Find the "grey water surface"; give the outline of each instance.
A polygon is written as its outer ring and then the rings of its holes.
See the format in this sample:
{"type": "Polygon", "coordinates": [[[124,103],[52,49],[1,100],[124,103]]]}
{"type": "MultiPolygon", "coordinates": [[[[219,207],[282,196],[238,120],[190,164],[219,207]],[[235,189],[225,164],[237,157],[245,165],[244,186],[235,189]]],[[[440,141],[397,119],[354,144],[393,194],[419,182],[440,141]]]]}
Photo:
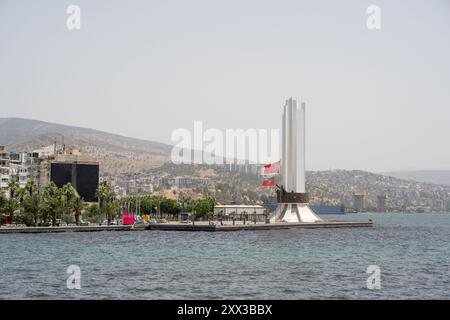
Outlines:
{"type": "Polygon", "coordinates": [[[0,234],[0,299],[450,299],[450,214],[367,214],[324,216],[325,219],[374,220],[374,228],[311,229],[223,232],[187,232],[165,231],[66,233],[34,234],[0,234]],[[81,290],[68,290],[66,280],[70,275],[65,272],[71,264],[81,268],[81,290]],[[367,289],[368,265],[378,265],[381,271],[381,289],[367,289]]]}

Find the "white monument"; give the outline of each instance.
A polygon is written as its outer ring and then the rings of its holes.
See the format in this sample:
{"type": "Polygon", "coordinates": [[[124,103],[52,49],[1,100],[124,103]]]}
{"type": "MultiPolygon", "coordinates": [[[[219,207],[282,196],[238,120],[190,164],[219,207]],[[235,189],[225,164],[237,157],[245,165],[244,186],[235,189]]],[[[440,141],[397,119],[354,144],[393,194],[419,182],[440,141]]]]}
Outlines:
{"type": "Polygon", "coordinates": [[[277,195],[278,205],[274,213],[271,215],[270,222],[315,222],[323,220],[310,209],[308,205],[309,200],[305,188],[305,103],[302,103],[300,109],[297,106],[297,101],[289,98],[284,106],[284,110],[282,118],[282,148],[281,171],[282,180],[281,185],[277,191],[277,195]]]}

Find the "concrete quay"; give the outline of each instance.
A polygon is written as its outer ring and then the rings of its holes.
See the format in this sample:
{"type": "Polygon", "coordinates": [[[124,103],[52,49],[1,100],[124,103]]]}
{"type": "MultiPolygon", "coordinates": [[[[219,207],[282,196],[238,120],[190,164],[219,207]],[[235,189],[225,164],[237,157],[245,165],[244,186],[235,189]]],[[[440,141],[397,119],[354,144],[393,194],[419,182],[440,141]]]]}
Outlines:
{"type": "Polygon", "coordinates": [[[228,221],[221,225],[217,223],[209,224],[206,222],[198,222],[194,225],[185,223],[172,223],[150,224],[146,226],[119,225],[101,226],[71,226],[49,227],[18,227],[4,226],[0,227],[0,234],[17,233],[50,233],[73,232],[89,232],[112,231],[137,231],[150,230],[173,231],[204,231],[208,232],[225,231],[246,231],[269,230],[296,229],[334,228],[373,227],[373,221],[325,221],[310,223],[269,223],[271,224],[259,223],[255,224],[251,222],[245,224],[238,222],[234,225],[228,221]]]}
{"type": "Polygon", "coordinates": [[[104,226],[70,226],[48,227],[18,227],[4,226],[0,227],[0,234],[13,233],[50,233],[73,232],[88,232],[111,231],[121,231],[144,230],[141,228],[135,228],[131,225],[106,225],[104,226]]]}
{"type": "Polygon", "coordinates": [[[268,224],[262,223],[252,224],[254,223],[242,224],[226,224],[222,225],[218,224],[196,223],[195,225],[183,223],[175,223],[153,224],[146,226],[147,230],[178,231],[205,231],[209,232],[222,231],[265,230],[297,229],[331,228],[344,228],[367,227],[373,227],[373,221],[320,221],[322,222],[306,223],[274,223],[268,224]]]}

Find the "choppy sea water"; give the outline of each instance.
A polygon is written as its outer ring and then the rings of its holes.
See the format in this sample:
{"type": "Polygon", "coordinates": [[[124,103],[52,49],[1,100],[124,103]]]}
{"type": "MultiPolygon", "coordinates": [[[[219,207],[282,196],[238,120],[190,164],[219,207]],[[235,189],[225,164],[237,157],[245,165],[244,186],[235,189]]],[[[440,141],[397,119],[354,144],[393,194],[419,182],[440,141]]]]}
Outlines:
{"type": "Polygon", "coordinates": [[[353,214],[344,216],[323,216],[327,219],[375,220],[374,228],[316,229],[221,232],[168,232],[161,231],[34,234],[0,234],[0,299],[450,299],[450,214],[353,214]],[[68,265],[78,265],[81,270],[81,290],[67,290],[66,280],[70,276],[66,272],[68,265]],[[381,271],[381,289],[367,289],[368,265],[378,265],[381,271]]]}

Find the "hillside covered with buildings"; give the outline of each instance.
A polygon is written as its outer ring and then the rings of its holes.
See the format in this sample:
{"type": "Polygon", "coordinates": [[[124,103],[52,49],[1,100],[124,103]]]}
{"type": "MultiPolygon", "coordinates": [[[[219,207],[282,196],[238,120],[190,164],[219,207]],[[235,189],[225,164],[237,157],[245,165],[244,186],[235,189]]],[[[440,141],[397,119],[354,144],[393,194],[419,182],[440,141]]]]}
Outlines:
{"type": "MultiPolygon", "coordinates": [[[[120,196],[139,194],[159,194],[175,200],[187,196],[194,199],[206,196],[214,196],[219,204],[262,204],[273,208],[275,201],[275,187],[262,187],[261,165],[243,164],[205,165],[193,164],[176,165],[169,161],[171,147],[160,143],[133,139],[90,129],[80,128],[37,121],[13,118],[0,119],[0,170],[0,188],[6,191],[9,181],[15,180],[23,187],[28,180],[33,180],[39,188],[44,188],[51,177],[51,162],[68,162],[67,157],[73,158],[75,162],[87,162],[96,164],[100,181],[105,180],[110,182],[116,193],[120,196]]],[[[386,174],[378,174],[362,171],[331,170],[306,172],[306,188],[312,204],[343,206],[349,211],[439,212],[450,211],[450,186],[393,177],[386,174]]],[[[74,175],[72,181],[76,180],[74,175]]]]}

